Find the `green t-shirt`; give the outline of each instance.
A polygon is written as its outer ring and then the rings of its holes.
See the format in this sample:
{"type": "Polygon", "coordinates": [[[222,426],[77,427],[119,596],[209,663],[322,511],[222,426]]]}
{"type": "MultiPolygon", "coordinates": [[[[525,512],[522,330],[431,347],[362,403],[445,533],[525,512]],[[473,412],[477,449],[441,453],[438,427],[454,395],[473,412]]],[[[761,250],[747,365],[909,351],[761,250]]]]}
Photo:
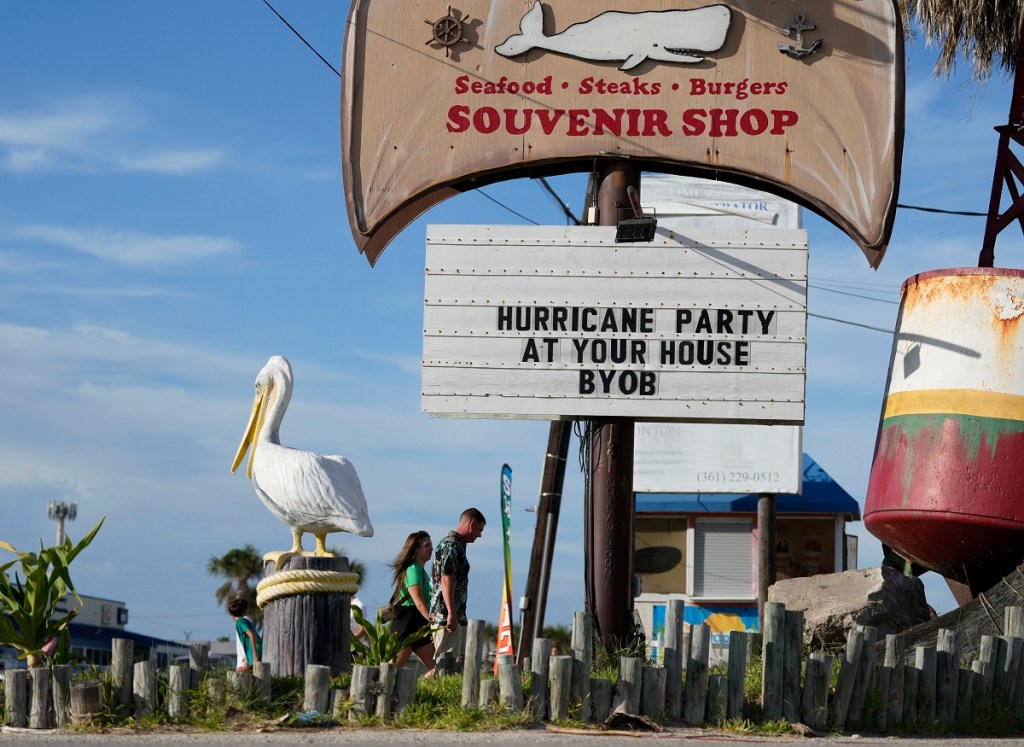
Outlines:
{"type": "Polygon", "coordinates": [[[414,603],[411,597],[407,592],[409,588],[416,585],[420,585],[424,600],[430,600],[431,596],[431,591],[430,578],[422,567],[413,562],[406,570],[402,592],[399,596],[399,605],[404,606],[412,606],[414,603]]]}

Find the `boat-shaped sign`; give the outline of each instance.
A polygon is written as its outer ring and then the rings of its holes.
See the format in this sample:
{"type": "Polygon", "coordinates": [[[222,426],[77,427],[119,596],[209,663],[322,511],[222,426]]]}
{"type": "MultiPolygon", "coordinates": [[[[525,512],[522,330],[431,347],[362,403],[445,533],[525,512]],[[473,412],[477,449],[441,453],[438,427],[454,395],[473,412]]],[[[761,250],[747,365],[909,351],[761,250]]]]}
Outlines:
{"type": "Polygon", "coordinates": [[[341,119],[344,181],[350,221],[357,246],[373,264],[393,237],[424,210],[454,194],[504,179],[591,170],[596,159],[631,159],[648,171],[689,174],[758,187],[803,204],[832,221],[856,241],[872,266],[878,266],[889,240],[896,205],[903,134],[903,56],[901,20],[892,0],[833,1],[751,0],[723,3],[689,0],[573,0],[547,3],[536,0],[455,0],[456,5],[420,0],[353,0],[345,45],[341,119]]]}

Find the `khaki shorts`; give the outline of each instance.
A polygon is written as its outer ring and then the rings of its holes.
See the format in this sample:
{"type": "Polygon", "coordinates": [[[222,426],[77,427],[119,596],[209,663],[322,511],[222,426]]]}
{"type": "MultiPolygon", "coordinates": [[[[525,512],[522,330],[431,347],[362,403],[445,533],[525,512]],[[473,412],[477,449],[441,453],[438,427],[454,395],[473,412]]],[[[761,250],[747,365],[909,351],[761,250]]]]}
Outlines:
{"type": "Polygon", "coordinates": [[[442,627],[434,632],[433,637],[435,649],[435,659],[445,652],[451,651],[456,659],[460,658],[464,654],[465,642],[465,626],[460,625],[455,632],[451,632],[442,627]]]}

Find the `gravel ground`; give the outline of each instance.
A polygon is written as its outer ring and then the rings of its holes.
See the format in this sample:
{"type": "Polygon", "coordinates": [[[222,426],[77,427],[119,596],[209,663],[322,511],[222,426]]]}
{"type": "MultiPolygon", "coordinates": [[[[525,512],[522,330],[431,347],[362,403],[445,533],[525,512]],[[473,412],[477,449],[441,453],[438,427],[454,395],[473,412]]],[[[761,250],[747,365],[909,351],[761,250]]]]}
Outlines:
{"type": "Polygon", "coordinates": [[[1001,747],[1024,747],[1024,737],[1007,739],[979,738],[933,739],[862,736],[857,735],[804,738],[795,735],[773,738],[742,736],[717,731],[688,728],[667,729],[661,733],[620,733],[598,732],[584,733],[539,729],[467,733],[377,728],[289,729],[269,728],[263,731],[229,732],[189,731],[173,728],[139,731],[120,729],[92,732],[72,730],[31,730],[0,728],[0,744],[48,745],[142,743],[148,745],[256,745],[324,743],[347,744],[487,745],[491,747],[530,745],[537,747],[556,747],[562,745],[592,744],[598,747],[635,747],[643,740],[682,742],[688,745],[711,745],[756,743],[769,744],[846,745],[850,747],[873,745],[892,747],[975,747],[994,745],[1001,747]]]}

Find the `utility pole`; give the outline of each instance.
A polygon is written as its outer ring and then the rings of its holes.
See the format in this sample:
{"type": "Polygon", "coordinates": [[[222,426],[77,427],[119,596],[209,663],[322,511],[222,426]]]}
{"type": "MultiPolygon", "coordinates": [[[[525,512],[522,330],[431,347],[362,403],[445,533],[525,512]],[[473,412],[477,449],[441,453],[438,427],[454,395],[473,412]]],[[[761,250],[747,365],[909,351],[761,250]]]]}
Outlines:
{"type": "Polygon", "coordinates": [[[48,518],[56,520],[57,524],[56,545],[62,545],[65,537],[64,528],[64,523],[65,519],[74,520],[77,514],[77,502],[68,503],[55,501],[49,501],[48,506],[48,518]]]}

